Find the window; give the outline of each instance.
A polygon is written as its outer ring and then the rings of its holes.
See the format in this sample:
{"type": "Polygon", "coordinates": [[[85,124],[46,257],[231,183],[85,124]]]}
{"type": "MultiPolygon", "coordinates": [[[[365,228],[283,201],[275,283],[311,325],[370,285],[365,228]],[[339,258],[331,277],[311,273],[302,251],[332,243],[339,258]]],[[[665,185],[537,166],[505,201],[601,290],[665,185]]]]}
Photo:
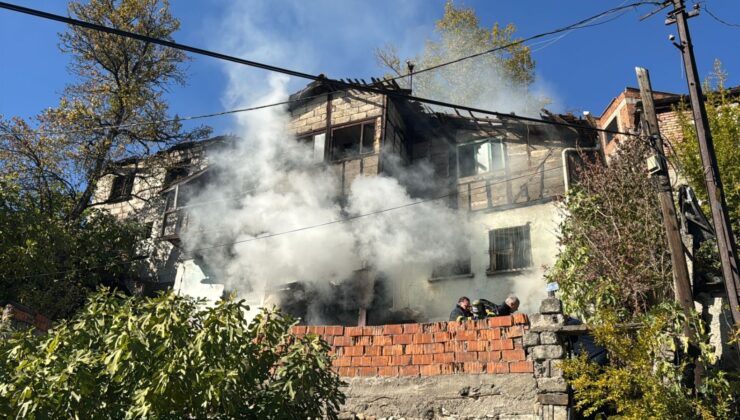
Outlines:
{"type": "MultiPolygon", "coordinates": [[[[605,129],[605,130],[614,131],[619,131],[618,122],[618,118],[615,116],[610,122],[605,129]]],[[[612,133],[605,133],[606,139],[606,144],[610,143],[616,138],[616,134],[612,133]]]]}
{"type": "Polygon", "coordinates": [[[463,259],[447,264],[435,267],[430,278],[435,279],[452,277],[461,276],[468,276],[472,277],[472,273],[470,257],[466,259],[463,259]]]}
{"type": "Polygon", "coordinates": [[[119,201],[125,201],[131,198],[131,196],[135,175],[133,171],[129,172],[130,173],[116,175],[112,183],[108,201],[112,202],[119,201]]]}
{"type": "Polygon", "coordinates": [[[306,144],[313,149],[313,160],[317,162],[323,162],[324,158],[325,145],[326,133],[320,133],[299,138],[298,141],[306,144]]]}
{"type": "Polygon", "coordinates": [[[339,128],[332,131],[332,160],[340,160],[374,152],[375,126],[374,121],[366,123],[339,128]]]}
{"type": "Polygon", "coordinates": [[[189,174],[190,159],[186,159],[176,165],[168,170],[165,176],[164,185],[169,185],[187,177],[189,174]]]}
{"type": "Polygon", "coordinates": [[[458,146],[458,169],[460,178],[489,172],[505,168],[505,152],[503,143],[500,139],[492,138],[483,140],[458,146]]]}
{"type": "Polygon", "coordinates": [[[488,271],[490,273],[518,270],[530,267],[532,263],[531,253],[530,226],[529,224],[522,226],[498,229],[489,231],[489,243],[490,265],[488,271]]]}

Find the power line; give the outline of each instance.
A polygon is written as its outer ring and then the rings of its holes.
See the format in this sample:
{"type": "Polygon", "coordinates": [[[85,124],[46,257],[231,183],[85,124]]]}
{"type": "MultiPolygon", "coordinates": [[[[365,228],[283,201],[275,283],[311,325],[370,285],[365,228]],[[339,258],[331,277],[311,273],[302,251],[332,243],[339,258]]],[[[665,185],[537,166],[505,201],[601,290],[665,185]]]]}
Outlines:
{"type": "Polygon", "coordinates": [[[731,27],[740,28],[740,24],[731,23],[724,20],[717,16],[708,9],[706,5],[706,2],[700,2],[704,4],[703,5],[704,10],[706,11],[708,15],[718,22],[727,26],[731,27]]]}
{"type": "MultiPolygon", "coordinates": [[[[662,3],[654,1],[640,1],[627,5],[619,6],[597,14],[567,26],[541,33],[480,52],[435,65],[412,72],[413,76],[418,74],[434,70],[447,66],[502,50],[544,37],[577,29],[581,29],[601,25],[609,22],[612,20],[590,24],[587,23],[603,16],[623,10],[648,4],[657,5],[662,3]]],[[[387,80],[397,80],[411,75],[405,75],[397,76],[387,80]]]]}
{"type": "MultiPolygon", "coordinates": [[[[502,119],[516,120],[534,122],[607,133],[634,136],[634,134],[592,127],[585,127],[572,123],[545,120],[454,104],[447,102],[413,96],[396,91],[377,87],[346,82],[327,78],[322,75],[317,76],[306,73],[244,59],[216,52],[130,32],[54,14],[3,2],[0,3],[1,8],[86,28],[168,47],[236,63],[324,83],[328,85],[391,96],[403,99],[444,107],[495,116],[502,119]]],[[[654,2],[640,2],[621,7],[625,8],[654,2]]],[[[556,32],[552,31],[538,36],[539,37],[546,36],[556,32]]],[[[606,14],[604,12],[596,16],[606,14]]]]}
{"type": "MultiPolygon", "coordinates": [[[[383,209],[376,211],[357,215],[318,224],[261,236],[253,238],[194,249],[189,252],[194,252],[223,247],[236,244],[256,241],[298,232],[322,227],[334,224],[345,223],[358,219],[388,212],[409,207],[420,204],[437,200],[455,195],[460,195],[459,190],[451,193],[427,199],[419,200],[402,205],[383,209]]],[[[74,272],[86,272],[108,267],[112,265],[117,266],[130,264],[144,260],[143,258],[139,259],[124,260],[119,258],[114,258],[107,264],[91,267],[69,269],[52,272],[34,274],[7,279],[11,281],[20,280],[37,277],[45,277],[74,272]]],[[[502,183],[555,170],[563,169],[563,165],[559,166],[540,170],[509,178],[478,187],[471,188],[470,191],[486,188],[502,183]]]]}

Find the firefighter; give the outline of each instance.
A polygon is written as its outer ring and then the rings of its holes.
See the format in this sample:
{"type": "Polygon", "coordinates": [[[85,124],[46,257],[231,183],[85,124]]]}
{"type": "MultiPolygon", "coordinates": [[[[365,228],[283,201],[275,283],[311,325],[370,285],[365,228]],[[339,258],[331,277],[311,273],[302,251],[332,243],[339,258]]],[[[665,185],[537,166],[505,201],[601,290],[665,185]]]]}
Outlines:
{"type": "Polygon", "coordinates": [[[471,310],[473,319],[484,319],[489,317],[509,315],[517,311],[519,306],[519,300],[515,295],[510,295],[500,306],[486,299],[479,299],[474,301],[471,306],[471,310]]]}
{"type": "Polygon", "coordinates": [[[449,320],[452,321],[459,321],[467,319],[470,319],[473,315],[470,310],[470,299],[464,296],[459,298],[456,306],[451,312],[449,320]]]}

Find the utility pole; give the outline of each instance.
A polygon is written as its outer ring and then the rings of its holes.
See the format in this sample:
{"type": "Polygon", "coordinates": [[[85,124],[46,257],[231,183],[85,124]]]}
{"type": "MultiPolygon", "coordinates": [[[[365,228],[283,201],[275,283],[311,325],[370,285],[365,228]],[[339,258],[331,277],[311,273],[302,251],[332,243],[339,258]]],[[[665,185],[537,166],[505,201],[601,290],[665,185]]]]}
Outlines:
{"type": "Polygon", "coordinates": [[[665,160],[663,140],[660,134],[659,127],[654,105],[653,96],[648,70],[637,66],[636,70],[643,109],[643,130],[650,136],[657,157],[653,162],[653,167],[651,171],[659,189],[658,193],[673,270],[675,301],[680,304],[684,312],[689,315],[694,306],[684,249],[678,225],[672,191],[665,160]]]}
{"type": "Polygon", "coordinates": [[[698,9],[687,13],[683,0],[671,0],[675,9],[669,14],[666,24],[676,23],[680,44],[676,46],[681,50],[687,79],[692,111],[694,119],[702,163],[704,168],[705,182],[715,230],[725,286],[734,324],[740,323],[740,306],[738,292],[740,288],[740,273],[738,272],[737,249],[732,233],[714,148],[696,64],[688,26],[687,19],[698,14],[698,9]]]}

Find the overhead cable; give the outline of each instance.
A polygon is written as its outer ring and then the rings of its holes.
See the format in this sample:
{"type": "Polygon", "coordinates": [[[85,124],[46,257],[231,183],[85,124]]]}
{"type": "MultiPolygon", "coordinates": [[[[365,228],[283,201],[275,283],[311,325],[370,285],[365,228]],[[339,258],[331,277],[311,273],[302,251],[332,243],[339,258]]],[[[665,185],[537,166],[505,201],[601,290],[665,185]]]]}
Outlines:
{"type": "MultiPolygon", "coordinates": [[[[391,90],[373,86],[353,83],[327,78],[322,75],[317,76],[302,72],[248,60],[178,43],[92,23],[86,22],[72,18],[41,11],[3,2],[0,3],[1,8],[90,29],[100,31],[180,50],[280,73],[310,80],[323,82],[331,86],[386,95],[427,104],[495,116],[502,119],[517,120],[568,127],[579,129],[586,129],[600,132],[630,136],[635,136],[635,134],[579,125],[564,122],[539,119],[455,104],[447,102],[413,96],[395,90],[391,90]]],[[[640,4],[655,2],[640,2],[622,7],[631,7],[640,4]]],[[[542,36],[550,35],[553,31],[540,35],[542,36]]]]}

